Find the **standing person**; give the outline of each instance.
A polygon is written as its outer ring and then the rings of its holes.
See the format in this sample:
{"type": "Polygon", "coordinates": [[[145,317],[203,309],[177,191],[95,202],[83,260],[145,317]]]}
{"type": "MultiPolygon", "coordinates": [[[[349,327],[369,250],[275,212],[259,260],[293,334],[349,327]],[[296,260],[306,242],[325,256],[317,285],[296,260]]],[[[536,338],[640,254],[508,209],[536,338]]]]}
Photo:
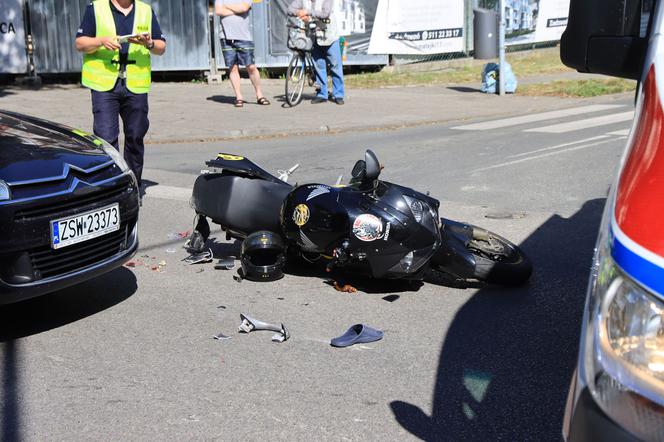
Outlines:
{"type": "Polygon", "coordinates": [[[250,26],[249,13],[252,5],[246,1],[230,0],[216,0],[215,7],[215,14],[221,16],[222,33],[221,42],[225,63],[229,70],[229,78],[236,97],[235,107],[243,107],[245,102],[241,91],[239,66],[245,66],[257,97],[257,105],[269,105],[270,103],[261,90],[260,75],[254,61],[254,45],[250,26]]]}
{"type": "Polygon", "coordinates": [[[344,89],[343,70],[337,25],[333,12],[334,0],[293,0],[288,9],[288,14],[298,17],[306,23],[313,18],[329,19],[325,31],[317,31],[312,51],[312,55],[316,65],[316,72],[321,86],[312,102],[317,103],[328,102],[327,64],[329,63],[331,72],[333,89],[332,100],[339,105],[344,105],[344,89]]]}
{"type": "Polygon", "coordinates": [[[82,84],[91,89],[94,133],[118,149],[119,125],[118,115],[122,120],[125,140],[124,158],[135,175],[140,187],[144,160],[144,138],[149,127],[148,112],[148,94],[151,84],[151,55],[162,55],[166,48],[166,43],[155,15],[150,6],[140,0],[94,0],[86,8],[82,22],[75,39],[76,49],[83,53],[82,84]],[[133,36],[121,41],[118,36],[133,36]]]}

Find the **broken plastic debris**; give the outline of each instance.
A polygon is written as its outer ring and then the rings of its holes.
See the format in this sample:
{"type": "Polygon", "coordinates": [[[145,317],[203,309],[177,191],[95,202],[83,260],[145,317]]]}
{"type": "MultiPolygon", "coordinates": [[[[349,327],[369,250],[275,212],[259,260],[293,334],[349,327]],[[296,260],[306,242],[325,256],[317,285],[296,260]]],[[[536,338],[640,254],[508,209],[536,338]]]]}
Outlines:
{"type": "Polygon", "coordinates": [[[136,262],[134,261],[127,261],[129,262],[125,263],[125,267],[135,268],[136,266],[136,262]]]}
{"type": "Polygon", "coordinates": [[[231,339],[231,336],[228,336],[222,333],[218,333],[218,334],[213,336],[214,339],[219,340],[226,340],[231,339]]]}
{"type": "Polygon", "coordinates": [[[161,260],[158,264],[160,266],[166,266],[167,264],[165,260],[161,260]]]}
{"type": "Polygon", "coordinates": [[[214,268],[218,270],[229,270],[234,268],[235,266],[235,257],[233,256],[230,256],[219,259],[214,268]]]}
{"type": "Polygon", "coordinates": [[[172,248],[168,248],[167,250],[166,248],[166,252],[170,254],[172,254],[176,253],[176,250],[172,248]]]}
{"type": "Polygon", "coordinates": [[[167,237],[172,240],[176,240],[183,239],[187,238],[190,234],[191,233],[188,229],[187,231],[179,232],[173,232],[168,234],[167,237]]]}
{"type": "Polygon", "coordinates": [[[277,325],[268,323],[255,319],[243,314],[239,314],[242,320],[238,331],[242,333],[249,333],[253,331],[266,330],[277,332],[272,338],[272,341],[277,342],[284,342],[290,338],[290,334],[283,324],[277,325]]]}
{"type": "Polygon", "coordinates": [[[211,249],[207,249],[209,250],[199,253],[195,253],[183,259],[182,261],[192,264],[205,263],[213,261],[213,254],[211,249]]]}
{"type": "Polygon", "coordinates": [[[288,339],[287,338],[286,335],[285,335],[281,333],[277,333],[273,335],[271,339],[274,342],[283,342],[288,339]]]}

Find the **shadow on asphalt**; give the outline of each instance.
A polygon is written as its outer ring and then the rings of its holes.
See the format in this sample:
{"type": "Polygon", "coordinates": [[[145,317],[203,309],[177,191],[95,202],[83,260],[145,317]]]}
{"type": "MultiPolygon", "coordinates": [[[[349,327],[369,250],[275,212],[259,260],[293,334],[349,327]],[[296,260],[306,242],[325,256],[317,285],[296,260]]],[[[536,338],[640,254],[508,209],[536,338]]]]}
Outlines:
{"type": "Polygon", "coordinates": [[[0,343],[22,338],[59,327],[93,315],[109,308],[125,300],[134,294],[137,289],[137,283],[134,273],[124,267],[120,267],[112,272],[97,278],[63,290],[21,302],[0,307],[0,343]]]}
{"type": "Polygon", "coordinates": [[[207,97],[207,101],[212,101],[217,103],[233,105],[234,107],[235,100],[235,96],[215,95],[213,96],[207,97]]]}
{"type": "Polygon", "coordinates": [[[576,362],[579,336],[587,283],[597,231],[605,199],[590,200],[568,220],[554,215],[520,245],[533,260],[534,273],[529,286],[517,289],[481,289],[458,311],[447,332],[440,354],[431,416],[414,404],[394,400],[390,405],[397,421],[412,434],[424,440],[560,440],[565,399],[576,362]]]}
{"type": "Polygon", "coordinates": [[[57,328],[93,315],[122,302],[134,294],[137,289],[136,278],[132,272],[124,268],[119,268],[105,275],[70,288],[21,302],[0,307],[0,363],[2,402],[0,409],[0,441],[22,440],[26,438],[21,433],[21,372],[25,369],[21,368],[21,338],[57,328]]]}
{"type": "Polygon", "coordinates": [[[469,93],[479,93],[483,92],[478,88],[474,88],[461,86],[451,86],[446,89],[448,89],[453,90],[458,92],[469,93]]]}

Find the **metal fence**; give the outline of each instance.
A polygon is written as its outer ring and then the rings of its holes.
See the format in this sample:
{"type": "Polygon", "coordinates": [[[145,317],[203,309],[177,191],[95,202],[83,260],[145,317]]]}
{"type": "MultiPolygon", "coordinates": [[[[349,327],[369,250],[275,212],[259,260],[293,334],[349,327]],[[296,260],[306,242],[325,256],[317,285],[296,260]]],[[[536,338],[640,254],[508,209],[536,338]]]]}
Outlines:
{"type": "MultiPolygon", "coordinates": [[[[54,73],[72,73],[80,71],[82,60],[81,55],[75,50],[74,39],[86,6],[91,0],[30,0],[26,6],[29,8],[30,28],[34,44],[34,63],[37,74],[54,73]]],[[[209,69],[209,52],[208,0],[186,0],[187,8],[183,0],[153,0],[151,4],[159,20],[160,25],[168,41],[168,52],[162,57],[155,57],[153,70],[160,71],[187,70],[202,70],[209,69]]]]}
{"type": "MultiPolygon", "coordinates": [[[[178,0],[151,0],[151,4],[168,42],[168,50],[164,56],[153,58],[153,71],[202,71],[211,69],[212,54],[216,54],[217,67],[224,68],[219,42],[219,18],[209,19],[213,9],[212,0],[178,0]]],[[[30,0],[26,2],[30,19],[30,30],[34,44],[34,65],[37,74],[77,73],[81,70],[82,56],[75,50],[74,39],[86,6],[91,0],[30,0]]],[[[290,55],[285,45],[286,29],[286,0],[266,0],[252,4],[252,17],[255,46],[255,57],[257,66],[266,68],[285,67],[290,59],[290,55]]],[[[357,51],[349,53],[347,64],[387,64],[387,55],[370,55],[357,51]]]]}
{"type": "MultiPolygon", "coordinates": [[[[168,50],[164,56],[154,58],[153,71],[204,71],[225,68],[219,42],[219,19],[212,14],[214,0],[150,0],[168,42],[168,50]]],[[[34,49],[33,59],[36,74],[76,73],[80,71],[82,59],[74,47],[74,38],[86,6],[90,0],[24,0],[34,49]]],[[[290,59],[290,53],[286,46],[286,11],[289,0],[254,0],[252,11],[252,22],[255,45],[255,57],[257,66],[263,68],[285,67],[290,59]]],[[[363,9],[363,22],[359,29],[349,30],[346,39],[348,46],[346,65],[384,65],[388,63],[388,55],[368,55],[367,51],[371,37],[378,0],[357,0],[363,9]]],[[[480,7],[494,9],[497,5],[497,0],[455,0],[464,2],[463,48],[460,52],[426,55],[409,56],[401,55],[392,57],[391,61],[397,64],[424,61],[450,60],[471,55],[473,51],[473,9],[480,7]]],[[[536,46],[532,45],[508,47],[508,52],[536,46]]]]}

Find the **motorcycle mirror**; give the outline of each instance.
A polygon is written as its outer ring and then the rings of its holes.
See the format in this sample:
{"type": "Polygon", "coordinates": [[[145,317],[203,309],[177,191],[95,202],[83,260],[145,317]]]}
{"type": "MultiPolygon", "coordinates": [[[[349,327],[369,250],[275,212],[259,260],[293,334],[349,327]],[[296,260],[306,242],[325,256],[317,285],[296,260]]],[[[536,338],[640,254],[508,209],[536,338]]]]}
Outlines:
{"type": "Polygon", "coordinates": [[[376,155],[371,149],[367,149],[365,153],[365,179],[372,181],[378,178],[380,174],[381,169],[380,164],[376,155]]]}
{"type": "Polygon", "coordinates": [[[354,181],[356,182],[360,182],[364,179],[365,175],[366,167],[365,161],[361,160],[358,160],[355,164],[352,170],[351,175],[354,181]]]}

